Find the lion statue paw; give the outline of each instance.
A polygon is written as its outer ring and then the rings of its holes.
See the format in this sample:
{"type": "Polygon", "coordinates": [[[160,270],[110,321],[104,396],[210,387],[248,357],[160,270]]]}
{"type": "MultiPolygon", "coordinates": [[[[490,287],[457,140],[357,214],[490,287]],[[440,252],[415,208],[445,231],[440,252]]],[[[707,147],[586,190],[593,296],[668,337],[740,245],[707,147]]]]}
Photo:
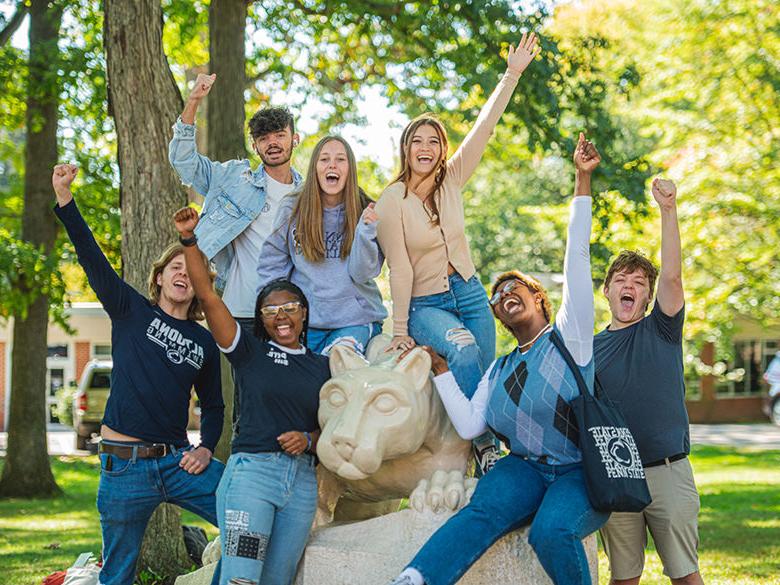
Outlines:
{"type": "Polygon", "coordinates": [[[409,497],[409,503],[411,508],[418,512],[429,510],[437,513],[451,511],[457,511],[468,503],[473,493],[477,483],[477,479],[464,477],[463,473],[457,470],[448,472],[439,469],[433,475],[430,480],[424,479],[420,481],[409,497]]]}

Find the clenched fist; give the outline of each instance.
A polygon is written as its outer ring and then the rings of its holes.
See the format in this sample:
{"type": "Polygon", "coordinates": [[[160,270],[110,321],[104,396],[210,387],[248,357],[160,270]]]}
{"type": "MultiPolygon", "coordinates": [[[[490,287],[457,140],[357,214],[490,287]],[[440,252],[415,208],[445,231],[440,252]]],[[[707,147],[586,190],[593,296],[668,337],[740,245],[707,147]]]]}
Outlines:
{"type": "Polygon", "coordinates": [[[59,206],[63,207],[72,200],[71,185],[78,172],[78,167],[71,164],[58,164],[53,168],[52,183],[59,206]]]}
{"type": "Polygon", "coordinates": [[[576,170],[582,173],[592,173],[601,161],[601,157],[593,144],[585,138],[584,134],[580,132],[578,141],[573,158],[576,170]]]}
{"type": "Polygon", "coordinates": [[[652,183],[652,194],[661,209],[670,209],[675,207],[676,203],[676,194],[677,192],[675,183],[670,180],[659,178],[655,178],[652,183]]]}
{"type": "Polygon", "coordinates": [[[206,97],[210,91],[216,79],[216,74],[207,75],[205,74],[198,74],[192,90],[189,96],[189,100],[197,100],[199,101],[206,97]]]}
{"type": "Polygon", "coordinates": [[[195,228],[199,220],[198,214],[195,209],[188,207],[184,207],[175,212],[173,218],[176,230],[178,231],[181,237],[188,238],[192,236],[195,228]]]}

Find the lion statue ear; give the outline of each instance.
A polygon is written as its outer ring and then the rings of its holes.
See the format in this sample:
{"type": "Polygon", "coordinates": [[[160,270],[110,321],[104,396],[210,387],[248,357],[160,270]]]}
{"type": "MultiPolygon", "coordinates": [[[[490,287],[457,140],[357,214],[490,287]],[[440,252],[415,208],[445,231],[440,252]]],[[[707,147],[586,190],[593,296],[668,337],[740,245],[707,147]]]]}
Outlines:
{"type": "Polygon", "coordinates": [[[428,380],[431,369],[431,359],[429,354],[424,350],[418,347],[410,351],[394,368],[394,370],[410,377],[413,383],[415,390],[420,390],[424,387],[428,380]]]}
{"type": "Polygon", "coordinates": [[[329,363],[331,375],[335,377],[346,371],[366,367],[369,365],[365,358],[350,348],[344,345],[335,345],[331,350],[329,356],[329,363]]]}

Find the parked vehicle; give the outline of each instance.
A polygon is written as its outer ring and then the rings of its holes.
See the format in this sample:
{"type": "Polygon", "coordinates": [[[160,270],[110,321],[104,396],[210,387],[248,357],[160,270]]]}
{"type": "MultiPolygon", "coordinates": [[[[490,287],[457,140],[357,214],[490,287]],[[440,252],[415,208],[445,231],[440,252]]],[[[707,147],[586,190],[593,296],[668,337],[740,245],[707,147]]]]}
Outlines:
{"type": "Polygon", "coordinates": [[[94,435],[100,434],[100,427],[109,393],[112,364],[112,360],[92,360],[86,365],[81,377],[78,389],[73,400],[73,422],[76,433],[76,448],[83,450],[88,448],[88,444],[94,435]]]}

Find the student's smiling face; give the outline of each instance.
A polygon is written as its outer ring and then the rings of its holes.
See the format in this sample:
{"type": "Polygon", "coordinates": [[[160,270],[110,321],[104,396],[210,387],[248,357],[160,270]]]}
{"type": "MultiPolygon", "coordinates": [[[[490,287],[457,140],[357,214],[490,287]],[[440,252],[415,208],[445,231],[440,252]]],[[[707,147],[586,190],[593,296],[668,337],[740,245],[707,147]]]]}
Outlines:
{"type": "Polygon", "coordinates": [[[350,170],[348,155],[344,144],[337,140],[330,140],[323,145],[318,156],[316,169],[318,182],[321,192],[331,195],[337,195],[343,192],[349,176],[350,170]]]}
{"type": "Polygon", "coordinates": [[[293,348],[298,347],[306,315],[306,309],[302,306],[301,299],[292,292],[284,290],[276,290],[267,295],[263,302],[261,310],[261,316],[264,327],[271,340],[282,346],[293,348]],[[271,313],[267,315],[262,312],[264,308],[266,313],[271,313]]]}
{"type": "Polygon", "coordinates": [[[164,298],[173,303],[178,304],[187,303],[191,302],[194,297],[194,290],[191,286],[187,271],[185,259],[183,254],[177,254],[171,260],[156,277],[156,282],[160,289],[160,298],[164,298]]]}
{"type": "Polygon", "coordinates": [[[604,293],[608,301],[613,318],[622,324],[629,324],[640,320],[644,315],[651,298],[652,291],[650,290],[649,279],[643,270],[637,269],[630,271],[620,271],[615,273],[604,288],[604,293]]]}
{"type": "Polygon", "coordinates": [[[411,139],[409,149],[408,159],[411,170],[415,175],[426,176],[435,170],[441,162],[443,155],[442,142],[438,132],[432,124],[423,123],[415,131],[411,139]]]}

